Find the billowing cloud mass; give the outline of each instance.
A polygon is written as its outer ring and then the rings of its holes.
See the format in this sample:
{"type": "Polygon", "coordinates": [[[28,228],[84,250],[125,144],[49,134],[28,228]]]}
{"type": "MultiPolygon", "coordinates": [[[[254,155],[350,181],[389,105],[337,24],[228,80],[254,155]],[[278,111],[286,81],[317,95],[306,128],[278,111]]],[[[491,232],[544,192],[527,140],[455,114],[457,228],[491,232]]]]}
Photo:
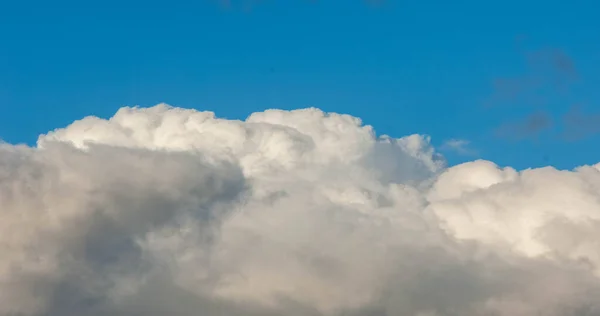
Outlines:
{"type": "Polygon", "coordinates": [[[238,315],[461,316],[600,315],[600,165],[585,166],[569,171],[546,168],[519,171],[487,161],[475,161],[448,168],[424,135],[412,135],[397,139],[377,134],[357,118],[310,109],[290,111],[271,110],[253,114],[244,121],[218,119],[211,113],[160,105],[149,108],[121,108],[110,120],[89,117],[41,136],[36,147],[0,144],[0,314],[29,316],[100,315],[238,315]]]}

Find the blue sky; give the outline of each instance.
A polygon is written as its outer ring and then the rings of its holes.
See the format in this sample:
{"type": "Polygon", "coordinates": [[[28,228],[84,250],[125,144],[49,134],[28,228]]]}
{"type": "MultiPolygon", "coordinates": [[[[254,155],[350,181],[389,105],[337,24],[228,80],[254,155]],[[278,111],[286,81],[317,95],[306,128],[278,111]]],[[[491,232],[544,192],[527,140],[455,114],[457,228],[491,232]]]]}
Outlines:
{"type": "Polygon", "coordinates": [[[7,1],[0,6],[0,138],[12,143],[34,143],[38,135],[88,115],[108,116],[124,105],[150,106],[160,102],[216,112],[218,116],[244,119],[249,113],[270,108],[290,109],[311,106],[358,116],[381,133],[397,137],[413,133],[427,133],[439,146],[451,138],[470,140],[470,153],[446,152],[451,164],[480,157],[522,169],[550,164],[564,169],[600,161],[600,118],[600,71],[600,22],[598,1],[424,1],[387,0],[383,5],[369,5],[360,0],[303,1],[266,0],[247,11],[242,2],[233,0],[230,9],[209,0],[168,2],[107,0],[100,2],[70,1],[7,1]],[[574,120],[562,119],[576,105],[580,109],[574,120]],[[585,127],[577,138],[569,137],[574,126],[585,127]]]}

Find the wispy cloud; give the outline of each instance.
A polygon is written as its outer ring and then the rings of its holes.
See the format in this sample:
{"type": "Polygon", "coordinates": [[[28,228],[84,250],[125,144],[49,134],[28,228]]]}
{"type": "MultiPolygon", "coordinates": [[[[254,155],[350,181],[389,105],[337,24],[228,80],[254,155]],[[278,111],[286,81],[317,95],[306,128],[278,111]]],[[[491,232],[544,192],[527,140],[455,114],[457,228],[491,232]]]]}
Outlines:
{"type": "Polygon", "coordinates": [[[573,141],[600,134],[600,112],[591,112],[585,113],[581,105],[573,105],[570,109],[562,118],[563,130],[563,136],[566,140],[573,141]]]}
{"type": "Polygon", "coordinates": [[[471,143],[469,140],[461,139],[449,139],[443,143],[440,149],[446,151],[450,151],[466,156],[472,156],[477,154],[477,151],[470,147],[471,143]]]}
{"type": "Polygon", "coordinates": [[[550,115],[546,112],[542,111],[538,111],[533,113],[521,120],[512,122],[507,122],[496,129],[495,134],[499,137],[520,140],[533,137],[534,138],[540,135],[544,131],[552,127],[553,125],[553,121],[550,115]]]}
{"type": "MultiPolygon", "coordinates": [[[[519,75],[496,77],[492,82],[493,94],[485,103],[488,108],[507,109],[513,106],[530,108],[529,114],[515,120],[505,121],[495,128],[494,134],[498,137],[520,140],[531,138],[537,138],[541,133],[555,127],[552,113],[556,110],[557,104],[560,112],[560,102],[564,103],[564,111],[580,97],[572,95],[571,87],[581,79],[575,62],[562,48],[546,47],[540,49],[524,51],[523,55],[525,64],[524,71],[519,75]]],[[[566,131],[563,139],[577,139],[578,135],[595,133],[595,127],[594,118],[585,118],[577,112],[570,111],[567,115],[556,122],[556,126],[563,126],[566,131]]],[[[525,37],[518,37],[519,45],[525,41],[525,37]]]]}
{"type": "Polygon", "coordinates": [[[555,74],[557,78],[568,80],[576,80],[579,76],[575,64],[571,57],[566,54],[562,49],[554,48],[546,48],[526,53],[529,66],[534,70],[543,71],[550,71],[555,74]]]}
{"type": "Polygon", "coordinates": [[[525,106],[541,106],[546,105],[551,94],[565,94],[569,91],[569,87],[579,78],[579,75],[574,62],[568,54],[562,50],[557,48],[543,48],[537,50],[524,52],[524,57],[526,65],[525,70],[522,74],[508,77],[504,76],[495,78],[492,82],[493,94],[484,104],[489,107],[518,105],[525,106]]]}

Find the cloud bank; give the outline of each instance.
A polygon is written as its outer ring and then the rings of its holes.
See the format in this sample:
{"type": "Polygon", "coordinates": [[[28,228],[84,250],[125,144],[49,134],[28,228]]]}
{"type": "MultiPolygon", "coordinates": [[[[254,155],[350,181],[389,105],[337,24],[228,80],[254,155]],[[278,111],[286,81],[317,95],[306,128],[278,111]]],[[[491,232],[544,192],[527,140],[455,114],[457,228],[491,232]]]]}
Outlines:
{"type": "Polygon", "coordinates": [[[326,315],[381,316],[386,315],[451,316],[600,315],[600,165],[584,166],[572,171],[547,168],[519,171],[487,161],[475,161],[448,168],[425,136],[381,137],[355,117],[307,109],[291,111],[270,110],[253,114],[243,122],[216,118],[213,113],[171,107],[163,104],[148,108],[121,108],[110,120],[88,117],[40,137],[36,147],[0,144],[0,316],[93,315],[326,315]]]}

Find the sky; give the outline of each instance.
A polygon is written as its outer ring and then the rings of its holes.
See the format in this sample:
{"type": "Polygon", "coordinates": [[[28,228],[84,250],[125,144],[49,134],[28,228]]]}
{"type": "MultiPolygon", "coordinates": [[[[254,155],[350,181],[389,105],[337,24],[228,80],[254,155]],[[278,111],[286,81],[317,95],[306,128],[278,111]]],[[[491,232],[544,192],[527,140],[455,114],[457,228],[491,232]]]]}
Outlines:
{"type": "Polygon", "coordinates": [[[600,153],[598,129],[593,127],[600,111],[599,74],[596,69],[600,62],[600,23],[595,14],[600,8],[596,1],[504,1],[493,4],[479,1],[305,1],[185,1],[174,3],[110,0],[99,2],[63,1],[8,1],[0,9],[0,137],[9,143],[34,143],[39,135],[88,115],[110,117],[120,106],[152,106],[161,102],[183,107],[214,111],[220,117],[243,119],[253,112],[271,108],[291,109],[310,107],[357,116],[379,133],[398,137],[414,133],[427,133],[453,164],[479,157],[523,169],[551,164],[564,169],[595,162],[600,153]],[[564,118],[576,106],[587,120],[584,128],[574,136],[564,118]]]}
{"type": "Polygon", "coordinates": [[[99,2],[9,2],[0,7],[0,160],[0,316],[208,315],[255,316],[531,316],[600,316],[600,147],[600,118],[597,65],[600,60],[599,5],[592,2],[560,2],[390,1],[199,1],[162,3],[106,0],[99,2]]]}

